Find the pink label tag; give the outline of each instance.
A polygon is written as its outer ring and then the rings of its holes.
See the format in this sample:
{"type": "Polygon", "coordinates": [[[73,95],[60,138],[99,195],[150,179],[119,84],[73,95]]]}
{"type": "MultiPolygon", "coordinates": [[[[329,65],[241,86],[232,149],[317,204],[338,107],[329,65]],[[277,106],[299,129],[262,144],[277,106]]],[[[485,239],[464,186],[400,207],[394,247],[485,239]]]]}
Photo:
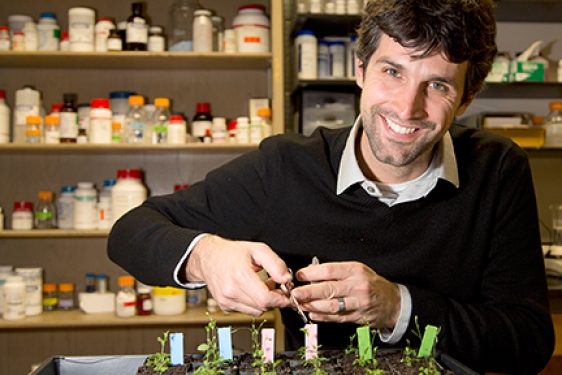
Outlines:
{"type": "Polygon", "coordinates": [[[270,363],[274,363],[274,354],[275,332],[275,328],[263,328],[261,331],[261,336],[262,340],[261,344],[264,355],[265,362],[270,363]]]}
{"type": "Polygon", "coordinates": [[[305,359],[309,360],[317,356],[318,340],[318,326],[315,324],[306,324],[305,327],[307,333],[305,339],[305,344],[306,348],[305,359]]]}

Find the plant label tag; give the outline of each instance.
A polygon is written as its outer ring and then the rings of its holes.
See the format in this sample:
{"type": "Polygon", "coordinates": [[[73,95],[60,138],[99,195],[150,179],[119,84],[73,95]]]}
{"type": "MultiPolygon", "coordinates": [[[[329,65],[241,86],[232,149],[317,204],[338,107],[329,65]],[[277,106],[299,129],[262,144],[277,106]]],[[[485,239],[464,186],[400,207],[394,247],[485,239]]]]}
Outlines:
{"type": "Polygon", "coordinates": [[[218,335],[219,351],[220,357],[225,360],[233,360],[232,342],[231,331],[231,327],[225,327],[223,328],[218,328],[217,331],[218,335]]]}
{"type": "Polygon", "coordinates": [[[420,348],[418,354],[418,358],[426,358],[430,355],[435,344],[436,339],[438,331],[437,327],[430,325],[426,325],[420,348]]]}
{"type": "Polygon", "coordinates": [[[274,354],[275,332],[275,328],[263,328],[261,331],[261,340],[262,338],[261,344],[264,355],[265,362],[270,363],[274,363],[274,354]]]}
{"type": "Polygon", "coordinates": [[[184,356],[183,337],[183,333],[172,333],[169,335],[170,355],[170,361],[171,365],[184,365],[184,356]]]}
{"type": "Polygon", "coordinates": [[[372,355],[373,351],[371,345],[370,330],[368,326],[357,327],[357,333],[359,349],[359,354],[361,359],[372,359],[372,355]]]}
{"type": "Polygon", "coordinates": [[[318,326],[315,324],[306,324],[305,327],[306,331],[305,342],[306,349],[305,356],[305,360],[309,360],[317,356],[318,340],[318,326]]]}

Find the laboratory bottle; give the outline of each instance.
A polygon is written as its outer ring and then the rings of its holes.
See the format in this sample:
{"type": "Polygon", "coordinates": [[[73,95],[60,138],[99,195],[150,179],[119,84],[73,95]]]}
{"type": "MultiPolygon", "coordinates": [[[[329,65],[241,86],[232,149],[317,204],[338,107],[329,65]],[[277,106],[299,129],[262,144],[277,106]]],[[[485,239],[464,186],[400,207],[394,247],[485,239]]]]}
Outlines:
{"type": "Polygon", "coordinates": [[[199,9],[194,12],[193,33],[193,52],[213,52],[213,40],[212,33],[213,29],[212,18],[211,20],[212,12],[209,10],[203,9],[199,9]]]}
{"type": "Polygon", "coordinates": [[[319,40],[317,48],[317,78],[328,78],[330,75],[330,61],[329,46],[329,42],[323,40],[319,40]]]}
{"type": "Polygon", "coordinates": [[[112,202],[111,191],[113,187],[116,183],[116,179],[104,179],[104,185],[99,194],[98,211],[98,229],[111,229],[113,223],[112,218],[112,202]]]}
{"type": "Polygon", "coordinates": [[[74,229],[74,191],[76,190],[76,186],[62,186],[60,194],[57,203],[57,225],[59,229],[74,229]]]}
{"type": "Polygon", "coordinates": [[[96,290],[96,277],[94,273],[86,273],[85,276],[85,283],[86,281],[85,288],[85,292],[88,293],[94,293],[96,290]]]}
{"type": "Polygon", "coordinates": [[[223,18],[219,16],[212,16],[211,18],[213,27],[212,32],[213,47],[213,51],[222,52],[224,36],[224,25],[223,27],[224,22],[223,18]]]}
{"type": "Polygon", "coordinates": [[[122,39],[117,29],[111,29],[107,39],[107,50],[113,52],[117,51],[121,51],[123,50],[123,46],[122,39]]]}
{"type": "Polygon", "coordinates": [[[131,4],[132,13],[127,20],[126,31],[126,50],[131,51],[147,51],[148,35],[148,25],[146,19],[143,15],[144,4],[141,2],[135,2],[131,4]]]}
{"type": "Polygon", "coordinates": [[[80,133],[80,129],[84,129],[86,134],[89,136],[90,134],[90,122],[91,104],[89,103],[81,103],[77,105],[78,125],[78,129],[80,133]]]}
{"type": "Polygon", "coordinates": [[[110,33],[110,31],[116,28],[112,18],[103,17],[99,18],[95,25],[94,30],[95,34],[94,43],[94,48],[96,52],[108,52],[108,40],[110,33]]]}
{"type": "Polygon", "coordinates": [[[25,35],[23,31],[14,31],[12,37],[12,50],[15,51],[25,51],[25,35]]]}
{"type": "Polygon", "coordinates": [[[89,135],[89,142],[96,144],[110,144],[112,140],[112,113],[109,107],[109,100],[104,98],[98,98],[91,101],[89,116],[89,126],[90,130],[89,135]]]}
{"type": "Polygon", "coordinates": [[[346,73],[345,70],[345,44],[341,41],[335,41],[330,42],[329,46],[330,78],[344,78],[346,73]]]}
{"type": "Polygon", "coordinates": [[[60,38],[60,28],[57,22],[55,13],[49,12],[44,12],[40,14],[39,21],[37,25],[38,39],[38,50],[43,51],[55,51],[59,50],[60,38]]]}
{"type": "Polygon", "coordinates": [[[249,118],[244,116],[242,117],[238,117],[237,119],[236,134],[236,138],[237,142],[235,143],[250,143],[250,129],[249,118]]]}
{"type": "Polygon", "coordinates": [[[309,30],[300,30],[295,40],[297,52],[297,65],[298,79],[317,79],[317,63],[318,59],[317,44],[317,39],[315,36],[313,31],[309,30]]]}
{"type": "Polygon", "coordinates": [[[69,51],[70,49],[69,32],[66,30],[61,33],[61,38],[59,46],[59,50],[62,51],[69,51]]]}
{"type": "Polygon", "coordinates": [[[3,287],[5,283],[8,276],[12,276],[13,274],[13,266],[9,265],[0,265],[0,317],[3,313],[4,302],[3,297],[3,287]]]}
{"type": "Polygon", "coordinates": [[[63,106],[63,103],[55,103],[51,104],[51,109],[50,114],[51,116],[55,116],[60,118],[60,112],[63,106]]]}
{"type": "Polygon", "coordinates": [[[144,97],[139,95],[132,95],[128,97],[129,108],[125,116],[125,128],[124,135],[126,143],[147,143],[147,114],[143,107],[144,103],[144,97]]]}
{"type": "Polygon", "coordinates": [[[5,101],[5,91],[0,89],[0,143],[10,143],[10,109],[5,101]]]}
{"type": "Polygon", "coordinates": [[[346,14],[351,15],[359,15],[361,11],[361,0],[347,0],[346,3],[346,14]]]}
{"type": "Polygon", "coordinates": [[[140,316],[144,316],[151,315],[152,313],[153,306],[151,294],[153,289],[149,286],[137,281],[137,302],[136,300],[137,314],[140,316]]]}
{"type": "Polygon", "coordinates": [[[222,51],[226,53],[233,53],[237,52],[237,44],[236,33],[234,29],[226,29],[224,32],[223,44],[221,48],[222,51]]]}
{"type": "Polygon", "coordinates": [[[350,39],[346,46],[346,75],[348,79],[356,79],[356,49],[357,35],[352,35],[350,39]]]}
{"type": "Polygon", "coordinates": [[[254,116],[250,117],[249,133],[250,139],[250,143],[260,143],[263,137],[262,122],[262,121],[261,117],[257,116],[254,116]]]}
{"type": "Polygon", "coordinates": [[[112,122],[112,130],[111,143],[114,144],[118,144],[122,143],[122,134],[121,127],[122,127],[120,122],[112,122]]]}
{"type": "Polygon", "coordinates": [[[21,89],[16,91],[15,96],[13,131],[13,143],[25,143],[26,119],[27,116],[39,116],[41,103],[40,92],[31,86],[25,86],[21,89]]]}
{"type": "Polygon", "coordinates": [[[196,106],[196,113],[193,119],[192,126],[192,135],[197,139],[202,142],[204,138],[206,131],[209,130],[210,132],[212,125],[212,117],[210,113],[210,104],[205,102],[199,102],[196,106]]]}
{"type": "Polygon", "coordinates": [[[116,295],[115,300],[116,316],[121,317],[131,317],[136,315],[136,294],[134,289],[134,285],[135,281],[133,276],[120,276],[118,279],[119,290],[116,295]]]}
{"type": "Polygon", "coordinates": [[[14,203],[14,205],[11,224],[12,230],[28,230],[33,229],[33,222],[34,224],[33,215],[33,206],[31,202],[19,201],[14,203]]]}
{"type": "Polygon", "coordinates": [[[184,313],[187,305],[186,298],[186,291],[183,289],[171,287],[161,287],[155,286],[153,289],[153,311],[155,315],[169,316],[172,315],[179,315],[184,313]]]}
{"type": "Polygon", "coordinates": [[[116,183],[113,187],[111,192],[112,200],[112,219],[114,224],[123,214],[143,203],[147,197],[147,190],[142,181],[142,171],[139,169],[124,169],[118,170],[116,183]]]}
{"type": "Polygon", "coordinates": [[[57,308],[60,310],[70,310],[74,309],[75,305],[74,300],[74,283],[60,283],[58,287],[59,291],[58,302],[57,308]]]}
{"type": "Polygon", "coordinates": [[[227,133],[226,118],[222,117],[214,117],[212,121],[211,137],[213,143],[226,143],[227,139],[227,133]]]}
{"type": "Polygon", "coordinates": [[[269,137],[272,133],[271,111],[271,109],[269,108],[259,108],[257,111],[257,115],[261,118],[262,130],[262,134],[263,138],[269,137]]]}
{"type": "Polygon", "coordinates": [[[108,292],[108,284],[107,275],[105,274],[99,274],[96,276],[97,284],[97,293],[104,294],[108,292]]]}
{"type": "Polygon", "coordinates": [[[545,147],[562,147],[562,102],[557,101],[553,101],[549,103],[549,114],[545,117],[543,126],[545,129],[545,147]]]}
{"type": "Polygon", "coordinates": [[[238,52],[269,52],[270,38],[270,23],[268,18],[265,14],[265,7],[261,5],[256,5],[252,4],[242,6],[238,9],[238,13],[233,20],[233,27],[236,31],[237,37],[237,48],[238,52]]]}
{"type": "Polygon", "coordinates": [[[192,32],[194,16],[194,11],[201,8],[197,0],[174,0],[169,10],[170,18],[168,29],[168,39],[169,51],[193,51],[193,41],[192,32]]]}
{"type": "Polygon", "coordinates": [[[74,192],[74,229],[96,229],[98,224],[97,199],[97,192],[92,182],[79,182],[77,188],[74,192]]]}
{"type": "Polygon", "coordinates": [[[43,283],[42,303],[42,307],[44,312],[49,311],[53,311],[57,308],[58,300],[57,285],[53,283],[43,283]]]}
{"type": "Polygon", "coordinates": [[[74,7],[68,9],[69,31],[68,29],[69,39],[69,51],[82,51],[86,52],[95,50],[95,13],[94,9],[83,7],[74,7]]]}
{"type": "Polygon", "coordinates": [[[167,143],[167,139],[168,129],[170,118],[170,102],[168,98],[155,98],[154,102],[155,110],[151,117],[149,126],[150,138],[152,144],[158,144],[167,143]]]}
{"type": "Polygon", "coordinates": [[[26,143],[42,143],[42,139],[41,124],[42,121],[40,116],[27,116],[26,121],[26,143]]]}
{"type": "Polygon", "coordinates": [[[25,39],[25,51],[37,51],[39,44],[39,39],[37,29],[35,22],[31,21],[25,22],[22,32],[23,31],[25,39]]]}
{"type": "Polygon", "coordinates": [[[170,118],[170,122],[168,127],[168,131],[167,144],[184,144],[186,141],[187,126],[182,116],[178,115],[171,115],[170,118]]]}
{"type": "Polygon", "coordinates": [[[42,296],[43,274],[43,269],[39,267],[34,267],[30,268],[15,268],[14,273],[22,277],[26,287],[26,307],[25,312],[27,316],[38,315],[42,313],[42,296]]]}
{"type": "Polygon", "coordinates": [[[35,229],[52,229],[56,228],[56,213],[55,206],[53,202],[53,193],[50,191],[38,191],[38,203],[35,209],[35,229]]]}
{"type": "Polygon", "coordinates": [[[165,39],[163,35],[163,31],[162,27],[158,26],[151,26],[149,29],[149,33],[147,49],[152,52],[160,52],[165,51],[165,39]]]}
{"type": "Polygon", "coordinates": [[[9,27],[5,25],[0,25],[0,51],[7,51],[11,49],[11,40],[10,36],[9,27]]]}
{"type": "Polygon", "coordinates": [[[79,122],[78,121],[78,115],[76,103],[77,99],[77,95],[73,93],[64,93],[63,96],[63,101],[64,103],[59,114],[60,120],[60,143],[76,143],[76,139],[78,135],[79,122]]]}
{"type": "Polygon", "coordinates": [[[6,278],[6,281],[3,286],[3,319],[8,320],[15,320],[24,319],[26,315],[26,285],[22,276],[16,275],[11,275],[6,278]]]}
{"type": "Polygon", "coordinates": [[[126,114],[129,109],[129,102],[128,98],[136,93],[128,91],[114,91],[109,94],[110,105],[110,109],[112,112],[112,121],[121,123],[121,128],[124,128],[126,114]]]}
{"type": "Polygon", "coordinates": [[[60,143],[60,118],[57,116],[48,115],[50,116],[45,116],[44,120],[45,136],[45,144],[56,144],[60,143]]]}

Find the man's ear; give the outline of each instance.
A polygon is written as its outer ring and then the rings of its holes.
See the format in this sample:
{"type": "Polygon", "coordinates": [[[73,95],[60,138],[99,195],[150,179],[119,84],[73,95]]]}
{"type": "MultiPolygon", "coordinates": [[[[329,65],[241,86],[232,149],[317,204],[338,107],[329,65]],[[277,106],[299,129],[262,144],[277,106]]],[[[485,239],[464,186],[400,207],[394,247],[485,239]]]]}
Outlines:
{"type": "Polygon", "coordinates": [[[355,60],[356,70],[356,81],[357,85],[361,88],[363,88],[364,76],[364,64],[360,59],[356,58],[355,60]]]}

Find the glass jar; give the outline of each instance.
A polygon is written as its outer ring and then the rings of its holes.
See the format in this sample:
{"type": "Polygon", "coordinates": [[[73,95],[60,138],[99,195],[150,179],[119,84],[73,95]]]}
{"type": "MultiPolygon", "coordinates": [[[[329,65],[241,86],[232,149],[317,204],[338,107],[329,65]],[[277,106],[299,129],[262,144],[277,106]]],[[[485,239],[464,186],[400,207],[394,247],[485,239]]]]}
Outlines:
{"type": "Polygon", "coordinates": [[[59,286],[58,309],[61,310],[69,310],[74,309],[75,305],[74,300],[74,284],[70,283],[60,283],[59,286]]]}
{"type": "Polygon", "coordinates": [[[43,294],[42,301],[43,311],[53,311],[57,308],[58,304],[57,284],[51,283],[44,283],[43,286],[43,294]]]}

